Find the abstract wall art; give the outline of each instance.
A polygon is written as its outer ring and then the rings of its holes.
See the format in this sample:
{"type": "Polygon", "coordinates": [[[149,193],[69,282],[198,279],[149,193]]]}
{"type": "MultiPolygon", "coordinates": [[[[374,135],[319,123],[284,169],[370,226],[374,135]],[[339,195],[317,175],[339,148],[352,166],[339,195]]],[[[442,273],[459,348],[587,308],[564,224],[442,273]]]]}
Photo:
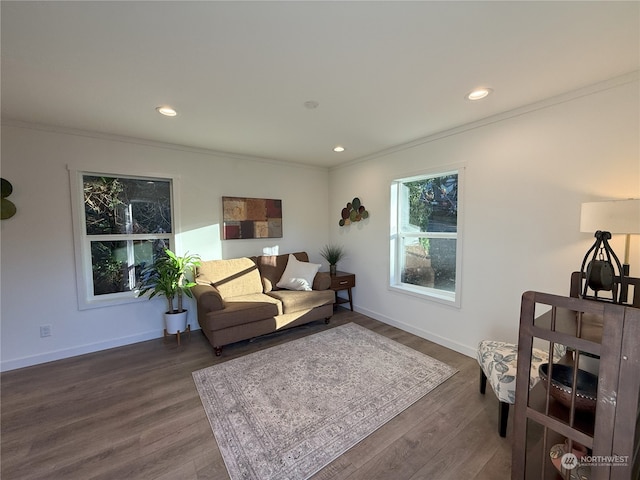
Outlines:
{"type": "Polygon", "coordinates": [[[223,203],[223,239],[281,238],[282,238],[282,201],[277,199],[267,199],[236,197],[222,197],[223,203]]]}

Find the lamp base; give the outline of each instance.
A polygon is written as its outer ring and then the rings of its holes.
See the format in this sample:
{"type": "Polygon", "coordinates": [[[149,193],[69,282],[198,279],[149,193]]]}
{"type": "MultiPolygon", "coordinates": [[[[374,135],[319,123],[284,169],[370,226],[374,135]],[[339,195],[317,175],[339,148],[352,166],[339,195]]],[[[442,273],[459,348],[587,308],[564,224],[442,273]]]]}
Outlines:
{"type": "Polygon", "coordinates": [[[585,283],[582,292],[582,298],[585,298],[616,303],[626,303],[627,291],[626,276],[628,276],[628,267],[626,273],[614,251],[611,248],[608,242],[611,237],[611,233],[606,231],[597,231],[594,235],[596,239],[593,245],[587,252],[582,262],[581,269],[585,283]],[[600,291],[611,291],[612,295],[611,299],[602,298],[598,296],[600,291]],[[619,287],[616,281],[616,277],[619,277],[619,287]],[[593,291],[593,295],[588,294],[589,289],[593,291]],[[615,267],[617,267],[617,275],[616,274],[615,267]],[[591,261],[588,260],[591,254],[591,261]],[[615,260],[615,264],[611,261],[615,260]]]}

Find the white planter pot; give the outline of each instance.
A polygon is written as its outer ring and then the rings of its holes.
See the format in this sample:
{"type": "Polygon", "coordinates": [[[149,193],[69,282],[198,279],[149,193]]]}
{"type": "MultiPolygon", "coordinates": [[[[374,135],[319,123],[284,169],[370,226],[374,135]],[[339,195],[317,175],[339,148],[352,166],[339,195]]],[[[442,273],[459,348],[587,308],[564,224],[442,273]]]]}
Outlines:
{"type": "Polygon", "coordinates": [[[176,313],[166,313],[164,314],[166,333],[169,334],[176,334],[178,331],[182,332],[186,332],[187,322],[187,309],[182,312],[176,313]]]}

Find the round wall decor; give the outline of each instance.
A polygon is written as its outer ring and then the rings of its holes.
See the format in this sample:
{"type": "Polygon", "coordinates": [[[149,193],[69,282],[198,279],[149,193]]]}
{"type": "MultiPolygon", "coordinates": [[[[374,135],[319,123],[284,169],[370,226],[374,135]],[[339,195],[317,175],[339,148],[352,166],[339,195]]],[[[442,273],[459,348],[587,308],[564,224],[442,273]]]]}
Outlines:
{"type": "Polygon", "coordinates": [[[7,180],[3,178],[0,178],[0,191],[1,195],[0,206],[0,219],[2,220],[10,218],[15,215],[17,210],[15,205],[11,201],[6,199],[13,191],[13,187],[11,183],[7,180]]]}
{"type": "Polygon", "coordinates": [[[345,208],[342,209],[341,214],[341,218],[339,221],[339,226],[344,226],[348,225],[354,222],[358,222],[369,217],[369,213],[361,202],[359,198],[355,197],[352,201],[347,203],[345,208]]]}

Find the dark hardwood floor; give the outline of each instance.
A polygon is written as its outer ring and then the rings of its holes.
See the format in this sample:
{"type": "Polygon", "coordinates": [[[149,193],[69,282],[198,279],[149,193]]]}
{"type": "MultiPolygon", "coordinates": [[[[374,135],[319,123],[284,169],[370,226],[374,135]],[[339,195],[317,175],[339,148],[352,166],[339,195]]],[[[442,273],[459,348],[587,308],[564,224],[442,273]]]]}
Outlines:
{"type": "Polygon", "coordinates": [[[485,396],[478,393],[478,366],[475,360],[365,316],[339,308],[328,326],[320,322],[225,347],[221,358],[216,356],[201,332],[197,331],[179,347],[174,341],[155,340],[3,373],[1,379],[1,479],[7,480],[48,479],[171,480],[206,479],[227,480],[228,475],[192,380],[192,371],[349,322],[354,322],[456,367],[459,372],[315,475],[313,480],[381,480],[508,479],[510,475],[511,451],[511,424],[506,439],[499,437],[497,431],[498,401],[489,390],[485,396]]]}

